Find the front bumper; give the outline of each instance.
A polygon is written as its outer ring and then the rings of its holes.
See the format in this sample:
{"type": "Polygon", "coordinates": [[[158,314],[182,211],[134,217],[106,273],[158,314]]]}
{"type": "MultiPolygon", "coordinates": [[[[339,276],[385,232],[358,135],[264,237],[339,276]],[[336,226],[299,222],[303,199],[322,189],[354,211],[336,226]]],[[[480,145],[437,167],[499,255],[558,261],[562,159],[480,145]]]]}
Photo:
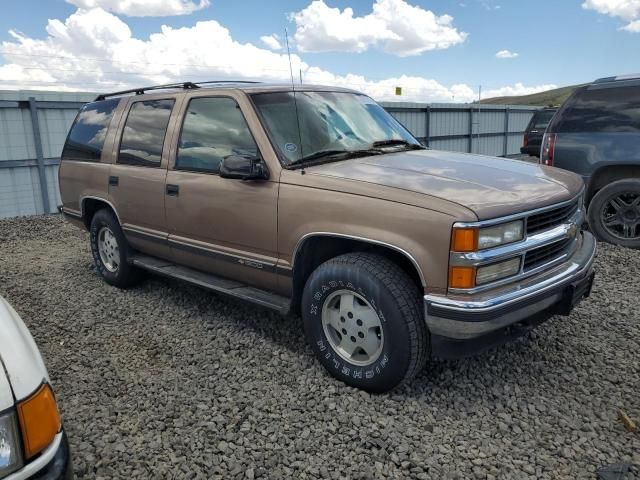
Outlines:
{"type": "Polygon", "coordinates": [[[593,278],[593,265],[596,249],[595,238],[588,232],[583,232],[580,245],[568,260],[543,273],[497,290],[470,295],[424,295],[426,321],[433,339],[434,353],[442,357],[440,345],[444,339],[459,341],[465,341],[479,339],[482,344],[483,337],[493,333],[504,333],[507,328],[521,324],[525,326],[538,324],[555,314],[568,314],[572,307],[582,298],[589,295],[593,278]]]}
{"type": "Polygon", "coordinates": [[[72,465],[68,441],[65,432],[63,431],[57,434],[52,444],[37,457],[29,462],[21,469],[8,476],[3,480],[20,480],[24,479],[35,480],[71,480],[73,477],[72,465]]]}

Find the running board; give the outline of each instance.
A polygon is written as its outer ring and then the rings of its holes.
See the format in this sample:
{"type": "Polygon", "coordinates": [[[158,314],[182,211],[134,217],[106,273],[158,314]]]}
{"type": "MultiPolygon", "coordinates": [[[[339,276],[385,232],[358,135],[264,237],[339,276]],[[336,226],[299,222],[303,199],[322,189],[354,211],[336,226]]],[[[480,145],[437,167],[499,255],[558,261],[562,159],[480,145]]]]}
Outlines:
{"type": "Polygon", "coordinates": [[[279,312],[285,316],[290,310],[290,299],[279,295],[218,276],[187,267],[178,265],[162,259],[141,254],[134,254],[129,259],[131,264],[151,272],[171,278],[178,279],[218,293],[226,294],[279,312]]]}

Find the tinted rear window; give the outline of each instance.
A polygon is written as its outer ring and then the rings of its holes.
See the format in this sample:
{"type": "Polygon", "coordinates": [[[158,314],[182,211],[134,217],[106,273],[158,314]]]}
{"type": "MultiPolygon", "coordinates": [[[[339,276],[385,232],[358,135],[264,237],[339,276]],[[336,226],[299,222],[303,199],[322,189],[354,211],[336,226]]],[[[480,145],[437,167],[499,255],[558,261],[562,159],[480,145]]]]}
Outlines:
{"type": "Polygon", "coordinates": [[[555,111],[539,111],[534,114],[531,124],[530,129],[544,130],[547,126],[551,119],[555,113],[555,111]]]}
{"type": "Polygon", "coordinates": [[[169,120],[174,103],[174,99],[164,99],[135,102],[132,106],[126,121],[119,152],[118,163],[132,165],[154,167],[160,167],[164,140],[169,120]]]}
{"type": "Polygon", "coordinates": [[[120,99],[111,99],[88,104],[83,107],[78,114],[72,126],[62,153],[62,160],[100,161],[102,151],[107,131],[115,110],[119,103],[120,99]]]}
{"type": "Polygon", "coordinates": [[[640,132],[640,87],[635,86],[617,87],[583,89],[575,94],[571,102],[563,112],[554,130],[561,133],[596,132],[640,132]]]}

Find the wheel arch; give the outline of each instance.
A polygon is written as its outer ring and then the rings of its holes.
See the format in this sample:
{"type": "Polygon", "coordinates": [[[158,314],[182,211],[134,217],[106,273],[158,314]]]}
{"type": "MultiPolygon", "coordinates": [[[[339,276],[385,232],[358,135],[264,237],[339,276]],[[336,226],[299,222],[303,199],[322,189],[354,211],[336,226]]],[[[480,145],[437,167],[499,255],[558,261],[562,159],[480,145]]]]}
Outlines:
{"type": "Polygon", "coordinates": [[[305,235],[298,241],[292,257],[292,311],[299,312],[302,293],[307,280],[313,271],[321,264],[330,259],[343,254],[361,251],[376,253],[386,257],[398,264],[409,276],[419,290],[423,291],[426,286],[426,282],[423,272],[414,257],[408,252],[402,248],[379,240],[331,232],[313,232],[305,235]]]}
{"type": "Polygon", "coordinates": [[[633,178],[640,179],[640,164],[614,164],[612,165],[605,165],[599,168],[591,175],[591,179],[588,186],[586,197],[586,203],[589,204],[597,192],[610,183],[620,180],[633,178]]]}
{"type": "Polygon", "coordinates": [[[112,211],[121,226],[120,218],[113,204],[104,198],[91,196],[86,196],[82,198],[80,203],[81,209],[82,220],[88,231],[91,225],[91,222],[95,213],[101,209],[106,208],[112,211]]]}

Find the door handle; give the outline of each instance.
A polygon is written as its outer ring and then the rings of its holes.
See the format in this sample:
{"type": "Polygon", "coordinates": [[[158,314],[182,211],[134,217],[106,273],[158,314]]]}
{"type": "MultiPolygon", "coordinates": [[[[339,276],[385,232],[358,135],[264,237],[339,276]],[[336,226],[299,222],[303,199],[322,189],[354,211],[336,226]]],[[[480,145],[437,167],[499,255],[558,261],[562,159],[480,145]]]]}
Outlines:
{"type": "Polygon", "coordinates": [[[166,187],[166,194],[172,196],[178,196],[179,194],[179,186],[177,185],[171,184],[167,184],[166,187]]]}
{"type": "Polygon", "coordinates": [[[117,176],[109,176],[109,186],[118,186],[119,184],[119,177],[117,176]]]}

